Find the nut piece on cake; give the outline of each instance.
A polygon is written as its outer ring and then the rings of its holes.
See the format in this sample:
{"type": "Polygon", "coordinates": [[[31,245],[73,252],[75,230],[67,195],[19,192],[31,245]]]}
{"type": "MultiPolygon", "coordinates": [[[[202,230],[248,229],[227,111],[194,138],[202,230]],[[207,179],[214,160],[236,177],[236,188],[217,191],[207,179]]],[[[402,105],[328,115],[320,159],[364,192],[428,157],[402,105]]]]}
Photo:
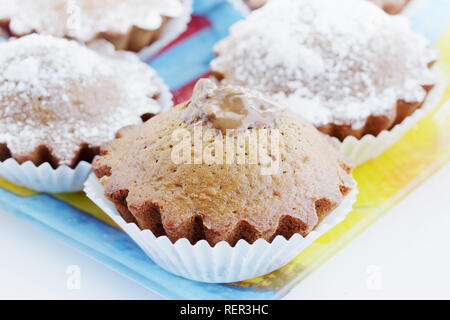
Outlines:
{"type": "Polygon", "coordinates": [[[124,219],[129,223],[135,223],[141,230],[150,229],[156,237],[165,235],[173,242],[186,237],[192,244],[204,239],[212,246],[223,240],[233,246],[242,238],[251,244],[259,238],[271,242],[278,234],[288,239],[294,234],[307,235],[331,212],[341,203],[346,195],[355,187],[351,172],[353,167],[339,154],[326,137],[296,114],[257,92],[233,86],[218,87],[209,80],[204,79],[197,82],[192,99],[152,118],[144,124],[125,128],[119,132],[116,139],[103,145],[100,156],[93,163],[93,171],[103,184],[106,197],[113,202],[124,219]]]}
{"type": "Polygon", "coordinates": [[[369,0],[372,2],[383,9],[385,11],[390,14],[397,14],[401,12],[410,1],[411,0],[369,0]]]}

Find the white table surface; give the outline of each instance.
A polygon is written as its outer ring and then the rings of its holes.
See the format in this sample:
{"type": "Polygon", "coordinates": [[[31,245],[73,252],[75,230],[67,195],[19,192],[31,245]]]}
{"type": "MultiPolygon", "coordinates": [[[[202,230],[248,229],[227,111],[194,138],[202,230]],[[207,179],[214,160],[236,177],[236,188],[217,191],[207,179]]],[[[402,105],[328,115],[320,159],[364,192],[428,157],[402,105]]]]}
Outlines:
{"type": "MultiPolygon", "coordinates": [[[[378,221],[295,288],[286,298],[293,299],[308,299],[425,298],[450,298],[450,251],[448,247],[450,243],[450,165],[447,165],[424,184],[385,215],[378,221]]],[[[0,299],[20,298],[29,299],[156,299],[158,295],[81,253],[58,241],[44,232],[6,213],[0,213],[0,299]],[[67,269],[75,265],[80,271],[80,289],[68,289],[68,278],[67,269]]]]}

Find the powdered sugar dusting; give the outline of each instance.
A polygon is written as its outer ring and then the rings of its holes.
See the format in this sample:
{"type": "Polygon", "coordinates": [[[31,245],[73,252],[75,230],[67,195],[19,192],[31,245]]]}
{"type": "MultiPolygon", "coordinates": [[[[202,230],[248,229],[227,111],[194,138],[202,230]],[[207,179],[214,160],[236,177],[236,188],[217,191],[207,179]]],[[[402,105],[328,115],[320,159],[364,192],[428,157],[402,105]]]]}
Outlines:
{"type": "Polygon", "coordinates": [[[0,19],[10,19],[10,28],[13,33],[21,35],[33,32],[61,37],[70,37],[82,41],[92,41],[100,32],[117,32],[125,35],[133,25],[148,30],[157,30],[162,24],[164,17],[180,17],[183,13],[183,0],[92,0],[0,0],[0,19]]]}
{"type": "MultiPolygon", "coordinates": [[[[388,12],[394,13],[398,13],[399,9],[403,8],[407,3],[410,0],[368,0],[382,8],[386,8],[388,12]]],[[[243,0],[244,1],[246,2],[248,6],[252,9],[256,9],[261,7],[266,4],[267,0],[243,0]]],[[[242,0],[233,0],[229,0],[232,2],[242,2],[242,0]]],[[[278,1],[276,0],[271,0],[274,1],[278,1]]]]}
{"type": "Polygon", "coordinates": [[[330,123],[351,125],[355,129],[362,127],[369,115],[382,115],[393,111],[398,100],[422,101],[426,93],[422,86],[435,84],[435,76],[427,65],[438,58],[438,52],[429,48],[426,39],[412,32],[406,17],[390,16],[369,2],[357,0],[295,0],[278,0],[269,2],[265,7],[250,14],[246,19],[235,24],[230,31],[230,36],[216,45],[215,50],[218,56],[211,64],[211,70],[224,76],[223,83],[248,86],[268,94],[281,103],[285,104],[317,126],[330,123]]]}
{"type": "Polygon", "coordinates": [[[96,51],[84,47],[73,41],[45,36],[32,35],[0,44],[0,143],[6,143],[13,155],[27,155],[40,145],[46,145],[52,149],[54,156],[60,159],[60,164],[70,164],[81,144],[86,143],[97,146],[114,137],[116,131],[124,126],[141,122],[140,115],[147,113],[158,113],[162,109],[154,98],[161,90],[155,81],[157,76],[155,71],[140,61],[133,55],[114,51],[112,45],[103,41],[97,45],[96,51]]]}

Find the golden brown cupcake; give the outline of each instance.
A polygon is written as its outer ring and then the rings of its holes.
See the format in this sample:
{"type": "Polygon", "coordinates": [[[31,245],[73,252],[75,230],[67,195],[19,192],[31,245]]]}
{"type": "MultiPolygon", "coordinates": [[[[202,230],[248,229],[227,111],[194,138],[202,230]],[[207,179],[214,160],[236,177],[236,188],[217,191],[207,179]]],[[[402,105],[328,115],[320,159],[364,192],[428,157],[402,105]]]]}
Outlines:
{"type": "Polygon", "coordinates": [[[183,0],[94,0],[1,0],[0,5],[0,24],[8,28],[12,36],[21,36],[35,32],[41,34],[68,38],[87,43],[99,38],[105,39],[113,43],[116,49],[138,51],[158,40],[163,31],[170,23],[186,14],[186,7],[183,0]]]}
{"type": "Polygon", "coordinates": [[[211,62],[211,73],[223,84],[241,85],[266,93],[278,102],[291,108],[322,131],[341,140],[353,135],[358,139],[367,134],[377,135],[401,122],[423,104],[428,92],[436,82],[436,74],[429,68],[439,56],[437,51],[429,48],[425,38],[413,32],[406,17],[390,16],[372,4],[358,0],[319,0],[315,1],[301,0],[296,1],[278,0],[269,3],[232,27],[229,37],[219,42],[215,48],[217,58],[211,62]]]}
{"type": "MultiPolygon", "coordinates": [[[[385,11],[390,14],[396,14],[400,13],[403,9],[410,1],[411,0],[368,0],[380,7],[385,11]]],[[[260,8],[266,4],[268,0],[244,0],[247,4],[252,10],[260,8]]],[[[271,0],[274,1],[278,1],[276,0],[271,0]]]]}
{"type": "Polygon", "coordinates": [[[354,186],[351,173],[352,167],[335,149],[326,137],[297,115],[256,92],[233,86],[217,87],[209,80],[204,79],[197,82],[192,99],[152,118],[145,124],[123,128],[114,140],[101,146],[101,156],[93,161],[93,170],[104,186],[106,198],[112,200],[126,222],[137,224],[142,230],[149,229],[157,236],[166,235],[172,242],[185,237],[193,244],[203,238],[212,246],[223,240],[233,245],[241,238],[251,243],[260,238],[270,241],[279,234],[288,239],[296,233],[306,236],[337,206],[354,186]],[[184,146],[182,161],[175,160],[180,153],[180,146],[184,146]],[[266,145],[261,138],[264,133],[269,137],[266,145]],[[198,131],[203,139],[199,146],[197,138],[198,131]],[[251,140],[252,134],[258,134],[258,140],[251,140]],[[269,165],[276,169],[267,174],[269,165]]]}
{"type": "Polygon", "coordinates": [[[98,152],[101,144],[113,138],[117,130],[126,125],[143,123],[141,117],[148,118],[150,114],[156,114],[165,108],[160,98],[167,89],[154,70],[140,61],[134,54],[114,51],[114,47],[105,41],[97,42],[94,50],[83,46],[74,41],[35,34],[0,43],[0,162],[12,157],[20,163],[30,160],[37,166],[45,162],[50,163],[53,168],[64,165],[74,168],[82,160],[90,162],[98,152]]]}

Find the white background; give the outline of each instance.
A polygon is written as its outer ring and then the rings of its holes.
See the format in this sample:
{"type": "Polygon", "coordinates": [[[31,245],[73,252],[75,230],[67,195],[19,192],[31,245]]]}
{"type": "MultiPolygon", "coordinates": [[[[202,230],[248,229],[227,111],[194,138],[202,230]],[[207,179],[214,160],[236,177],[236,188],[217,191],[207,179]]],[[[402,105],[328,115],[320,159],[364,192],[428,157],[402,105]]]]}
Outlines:
{"type": "MultiPolygon", "coordinates": [[[[450,298],[450,165],[447,165],[384,216],[294,289],[286,298],[292,299],[306,299],[427,298],[450,298]]],[[[77,251],[56,240],[42,231],[8,214],[0,212],[0,299],[20,298],[27,299],[156,299],[158,295],[77,251]],[[70,290],[67,286],[68,276],[66,272],[69,266],[79,266],[81,273],[80,289],[70,290]]]]}

